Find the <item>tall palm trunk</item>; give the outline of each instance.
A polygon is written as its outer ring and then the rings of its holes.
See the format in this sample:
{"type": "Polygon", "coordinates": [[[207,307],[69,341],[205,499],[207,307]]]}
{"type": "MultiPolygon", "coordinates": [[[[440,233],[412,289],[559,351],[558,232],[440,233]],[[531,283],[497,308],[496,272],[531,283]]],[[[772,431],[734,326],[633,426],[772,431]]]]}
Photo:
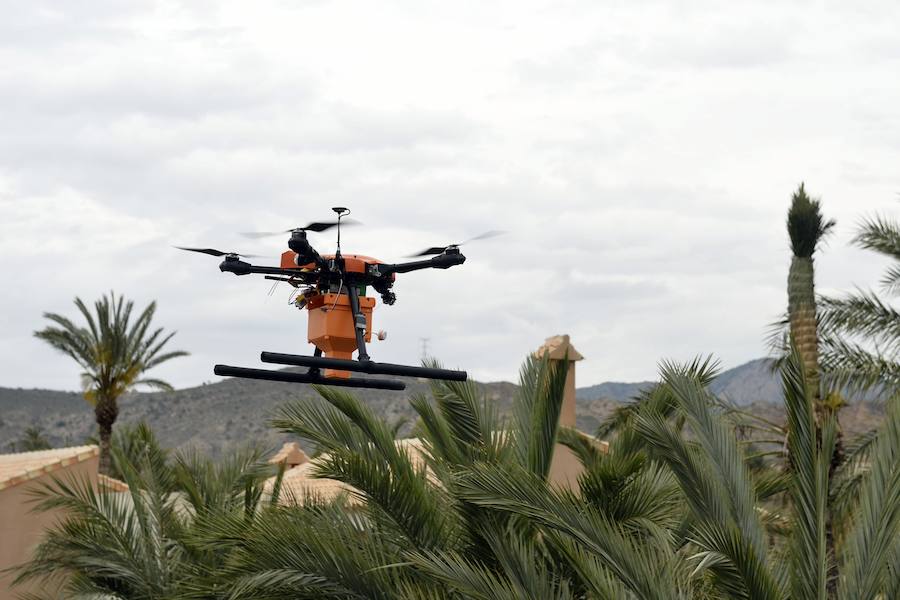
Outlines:
{"type": "Polygon", "coordinates": [[[818,343],[814,280],[814,262],[811,256],[799,256],[795,254],[792,259],[788,279],[788,308],[791,338],[801,357],[808,388],[812,394],[812,400],[818,416],[821,406],[821,397],[818,368],[818,343]]]}
{"type": "Polygon", "coordinates": [[[98,472],[104,475],[111,476],[113,472],[112,469],[110,448],[111,446],[112,428],[118,416],[118,408],[116,399],[103,396],[97,399],[95,410],[95,419],[98,425],[99,441],[99,448],[100,450],[98,472]]]}

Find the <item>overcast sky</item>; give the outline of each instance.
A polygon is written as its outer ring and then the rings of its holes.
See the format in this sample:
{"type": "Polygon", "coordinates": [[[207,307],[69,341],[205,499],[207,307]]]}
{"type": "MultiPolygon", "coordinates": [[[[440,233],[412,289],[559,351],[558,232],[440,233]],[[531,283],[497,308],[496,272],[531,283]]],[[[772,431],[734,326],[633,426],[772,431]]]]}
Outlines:
{"type": "MultiPolygon", "coordinates": [[[[111,288],[143,304],[158,299],[157,324],[179,331],[172,346],[192,352],[155,373],[181,388],[214,379],[213,363],[258,366],[259,350],[306,353],[306,315],[289,306],[287,285],[269,295],[270,281],[219,273],[216,258],[179,252],[172,245],[194,245],[278,256],[287,240],[246,240],[235,232],[287,228],[330,216],[330,206],[347,205],[364,225],[344,232],[343,248],[391,261],[427,246],[451,243],[494,228],[509,234],[465,247],[465,266],[400,276],[397,305],[377,308],[375,326],[389,334],[370,348],[375,360],[416,363],[422,337],[429,337],[432,354],[482,380],[514,379],[522,357],[552,334],[569,333],[586,360],[578,366],[578,384],[654,378],[658,361],[714,353],[728,367],[764,355],[766,326],[785,308],[789,255],[784,220],[792,189],[802,180],[839,225],[817,260],[819,290],[875,285],[883,263],[849,244],[863,214],[898,214],[900,185],[900,10],[897,2],[819,2],[391,1],[120,2],[116,0],[5,3],[0,29],[0,247],[3,281],[0,299],[0,386],[76,389],[78,368],[31,336],[47,310],[75,316],[74,296],[92,300],[111,288]]],[[[331,250],[335,238],[331,233],[311,235],[321,250],[331,250]]]]}

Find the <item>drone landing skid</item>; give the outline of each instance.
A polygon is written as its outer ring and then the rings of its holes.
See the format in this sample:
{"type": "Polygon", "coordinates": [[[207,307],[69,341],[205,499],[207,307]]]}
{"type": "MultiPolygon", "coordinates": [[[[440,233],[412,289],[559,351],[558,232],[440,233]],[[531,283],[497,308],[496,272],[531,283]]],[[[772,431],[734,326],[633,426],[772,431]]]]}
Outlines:
{"type": "Polygon", "coordinates": [[[407,387],[403,381],[360,377],[326,377],[321,374],[322,369],[357,372],[375,375],[388,375],[416,377],[457,381],[465,381],[468,374],[464,371],[374,362],[370,360],[349,360],[315,356],[298,355],[268,352],[261,352],[261,362],[306,367],[310,367],[306,373],[300,373],[219,365],[214,366],[215,375],[293,383],[315,384],[342,387],[394,390],[403,390],[407,387]]]}
{"type": "Polygon", "coordinates": [[[404,382],[396,380],[364,378],[327,378],[317,374],[309,373],[294,373],[290,372],[248,368],[223,365],[216,365],[213,372],[217,375],[253,379],[293,383],[316,384],[343,387],[393,390],[397,391],[404,390],[406,386],[404,382]]]}
{"type": "Polygon", "coordinates": [[[330,369],[371,374],[416,377],[456,381],[467,381],[467,372],[440,368],[422,367],[376,362],[369,360],[351,360],[314,356],[298,355],[268,352],[263,351],[261,355],[261,362],[297,366],[310,367],[310,371],[321,369],[330,369]]]}

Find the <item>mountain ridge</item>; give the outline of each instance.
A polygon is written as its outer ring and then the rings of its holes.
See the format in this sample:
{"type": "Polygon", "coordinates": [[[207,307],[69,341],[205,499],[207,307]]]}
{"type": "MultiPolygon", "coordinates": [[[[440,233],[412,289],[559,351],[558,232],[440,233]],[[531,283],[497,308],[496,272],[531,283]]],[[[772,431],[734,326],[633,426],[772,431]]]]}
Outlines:
{"type": "MultiPolygon", "coordinates": [[[[147,421],[165,446],[175,448],[193,447],[212,456],[219,456],[243,444],[254,443],[273,448],[291,438],[268,427],[268,422],[280,406],[291,400],[316,394],[311,387],[284,383],[238,379],[225,380],[170,392],[130,393],[121,399],[119,423],[147,421]]],[[[0,452],[11,452],[11,443],[21,438],[26,428],[38,426],[54,446],[80,444],[95,431],[93,411],[78,392],[0,387],[0,452]]],[[[715,393],[740,406],[780,420],[781,398],[779,377],[771,369],[771,359],[757,359],[720,373],[709,388],[715,393]]],[[[606,382],[576,389],[577,427],[584,432],[594,432],[601,421],[617,407],[654,382],[606,382]]],[[[429,393],[428,383],[417,379],[401,378],[408,384],[404,393],[364,389],[351,391],[376,414],[392,422],[405,418],[401,434],[412,434],[415,414],[407,401],[412,394],[429,393]]],[[[509,382],[476,383],[482,393],[496,405],[501,414],[509,414],[517,385],[509,382]]],[[[868,412],[856,412],[862,423],[869,423],[868,412]]]]}

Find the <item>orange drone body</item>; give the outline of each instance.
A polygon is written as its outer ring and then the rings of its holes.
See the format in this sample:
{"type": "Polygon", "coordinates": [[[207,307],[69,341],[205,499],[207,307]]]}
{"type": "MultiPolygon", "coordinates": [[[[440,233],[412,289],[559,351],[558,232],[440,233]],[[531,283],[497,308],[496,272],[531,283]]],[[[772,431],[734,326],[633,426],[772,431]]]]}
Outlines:
{"type": "MultiPolygon", "coordinates": [[[[360,273],[365,273],[367,265],[380,264],[384,262],[368,256],[355,254],[342,254],[347,272],[360,273]]],[[[312,270],[316,268],[316,264],[312,262],[298,266],[298,254],[289,250],[282,253],[281,258],[281,268],[286,269],[307,269],[312,270]]],[[[321,255],[325,259],[334,259],[336,255],[321,255]]]]}

